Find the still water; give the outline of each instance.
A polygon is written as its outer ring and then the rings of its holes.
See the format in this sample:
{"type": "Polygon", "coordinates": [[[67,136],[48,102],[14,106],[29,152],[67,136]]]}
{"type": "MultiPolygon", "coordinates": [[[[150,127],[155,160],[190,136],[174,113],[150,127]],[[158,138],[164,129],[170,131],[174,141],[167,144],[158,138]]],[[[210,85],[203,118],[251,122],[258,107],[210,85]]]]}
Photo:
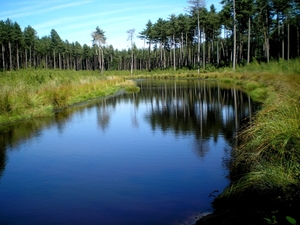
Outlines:
{"type": "Polygon", "coordinates": [[[197,80],[156,82],[144,80],[139,82],[142,92],[134,94],[123,94],[110,98],[97,100],[70,108],[58,113],[52,118],[37,119],[0,127],[0,224],[112,224],[190,224],[202,213],[211,211],[211,202],[218,191],[220,192],[228,185],[226,161],[234,144],[234,136],[242,121],[251,116],[253,106],[248,96],[231,87],[223,87],[216,82],[206,82],[197,80]]]}

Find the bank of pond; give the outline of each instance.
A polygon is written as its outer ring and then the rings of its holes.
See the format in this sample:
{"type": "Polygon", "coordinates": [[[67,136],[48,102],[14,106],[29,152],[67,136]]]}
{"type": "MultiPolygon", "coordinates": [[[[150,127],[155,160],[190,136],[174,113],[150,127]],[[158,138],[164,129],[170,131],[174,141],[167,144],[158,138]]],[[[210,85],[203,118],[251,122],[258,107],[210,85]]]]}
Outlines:
{"type": "MultiPolygon", "coordinates": [[[[127,192],[119,198],[131,198],[136,201],[129,203],[139,205],[157,195],[166,197],[160,210],[168,209],[165,213],[161,212],[156,214],[168,214],[168,217],[157,217],[152,222],[164,221],[161,224],[176,224],[185,222],[190,214],[194,219],[204,212],[213,211],[213,213],[198,220],[196,224],[290,224],[294,221],[299,221],[300,197],[299,189],[300,163],[300,95],[299,91],[300,79],[298,74],[240,73],[229,72],[200,74],[192,72],[173,74],[141,74],[134,76],[124,76],[108,74],[104,76],[88,71],[81,74],[74,71],[67,74],[57,71],[45,70],[47,71],[24,71],[21,77],[19,72],[8,72],[1,76],[0,123],[8,125],[1,125],[2,141],[2,171],[8,165],[7,152],[15,147],[28,149],[18,144],[24,140],[31,140],[31,135],[35,136],[46,128],[51,129],[51,121],[46,127],[40,119],[29,122],[28,118],[45,118],[50,121],[57,120],[57,129],[63,133],[65,122],[60,121],[70,118],[73,113],[79,117],[78,110],[85,111],[89,104],[102,104],[95,111],[98,124],[103,133],[111,132],[116,134],[115,139],[129,135],[117,133],[117,128],[121,130],[124,123],[122,119],[118,120],[116,127],[109,128],[111,114],[115,114],[116,100],[109,103],[97,98],[101,96],[109,96],[126,89],[129,96],[134,106],[120,105],[118,109],[125,113],[128,107],[130,112],[131,129],[137,129],[136,137],[148,142],[143,135],[146,128],[139,130],[141,119],[149,123],[151,132],[156,132],[163,137],[168,134],[173,136],[159,142],[166,149],[176,140],[192,140],[196,155],[216,166],[216,161],[223,167],[211,177],[203,177],[191,176],[191,179],[204,179],[207,183],[220,179],[216,188],[210,185],[199,193],[188,186],[205,186],[205,183],[182,182],[189,173],[202,172],[206,170],[206,163],[192,161],[176,162],[185,166],[174,168],[161,168],[170,172],[163,174],[161,178],[170,182],[157,184],[154,176],[145,182],[153,182],[152,188],[158,191],[148,195],[144,192],[137,192],[142,200],[135,198],[133,192],[127,192]],[[177,199],[180,204],[186,206],[189,210],[177,208],[173,212],[183,212],[176,222],[167,201],[172,202],[179,191],[167,188],[178,185],[181,190],[189,190],[195,201],[189,200],[190,206],[181,202],[186,196],[187,191],[182,194],[182,199],[177,199]],[[12,128],[16,124],[7,122],[25,120],[25,129],[12,128]],[[204,170],[182,173],[190,162],[192,166],[191,170],[204,170]],[[156,82],[145,82],[145,78],[155,78],[156,82]],[[144,90],[151,88],[151,98],[144,90]],[[226,145],[212,144],[218,140],[226,145]],[[182,181],[175,180],[176,172],[182,181]],[[199,210],[192,210],[188,207],[195,207],[199,210]],[[128,79],[134,79],[135,83],[129,82],[128,79]],[[171,191],[175,195],[166,195],[171,191]],[[253,100],[260,103],[254,105],[253,100]],[[197,205],[197,201],[205,206],[197,205]],[[136,113],[142,111],[142,116],[136,113]],[[211,149],[220,149],[215,152],[211,149]],[[27,130],[31,127],[33,132],[27,130]],[[211,201],[213,208],[209,207],[211,201]],[[143,100],[149,97],[149,101],[143,100]],[[10,134],[8,138],[3,136],[10,134]],[[159,189],[156,185],[162,185],[159,189]],[[147,198],[141,197],[146,194],[147,198]]],[[[144,156],[138,155],[132,144],[124,140],[125,150],[143,162],[148,166],[158,159],[150,155],[150,162],[144,162],[144,156]]],[[[120,185],[134,190],[148,188],[139,183],[140,173],[126,177],[137,186],[131,186],[123,180],[120,185]]],[[[173,160],[177,160],[181,157],[192,157],[183,154],[180,149],[172,145],[174,150],[173,160]]],[[[113,151],[115,155],[104,152],[112,160],[116,155],[123,156],[123,153],[113,151]]],[[[150,213],[153,208],[146,208],[141,215],[146,216],[150,213]]],[[[127,216],[115,221],[115,225],[122,220],[132,222],[127,216]]],[[[189,146],[191,142],[178,142],[178,146],[189,146]]],[[[37,159],[41,157],[37,151],[29,150],[37,159]]],[[[94,162],[84,165],[101,169],[94,162]]],[[[117,161],[121,165],[120,170],[127,168],[123,161],[117,161]]],[[[84,204],[90,204],[89,200],[91,196],[85,196],[84,204]]],[[[51,176],[54,182],[58,175],[52,171],[51,176]]],[[[75,154],[78,158],[81,153],[79,147],[75,154]]],[[[45,152],[51,158],[51,148],[45,152]]],[[[79,119],[77,128],[71,128],[81,130],[79,119]]],[[[167,154],[164,150],[154,154],[167,154]]],[[[109,203],[111,208],[120,206],[109,203]]],[[[97,158],[95,152],[87,151],[97,158]]],[[[110,182],[111,186],[102,188],[111,188],[115,185],[110,182]]],[[[139,216],[136,221],[144,222],[139,216]]],[[[126,214],[123,209],[117,213],[126,214]]],[[[6,186],[12,185],[8,179],[6,186]]],[[[52,222],[60,219],[52,217],[52,222]]],[[[57,191],[58,195],[67,193],[57,191]]],[[[113,199],[115,193],[109,192],[113,199]]],[[[106,221],[113,221],[111,216],[106,221]]],[[[113,213],[104,208],[108,214],[113,213]]],[[[82,187],[76,186],[79,192],[82,187]]],[[[90,188],[97,183],[91,183],[90,188]]],[[[89,173],[85,170],[82,175],[89,173]]],[[[6,213],[13,213],[12,209],[6,213]]],[[[68,184],[58,183],[63,186],[68,184]]],[[[131,208],[135,213],[136,208],[131,208]]],[[[19,214],[19,219],[24,218],[19,214]]],[[[58,202],[52,202],[53,206],[58,202]]],[[[76,138],[82,139],[81,135],[76,138]]]]}

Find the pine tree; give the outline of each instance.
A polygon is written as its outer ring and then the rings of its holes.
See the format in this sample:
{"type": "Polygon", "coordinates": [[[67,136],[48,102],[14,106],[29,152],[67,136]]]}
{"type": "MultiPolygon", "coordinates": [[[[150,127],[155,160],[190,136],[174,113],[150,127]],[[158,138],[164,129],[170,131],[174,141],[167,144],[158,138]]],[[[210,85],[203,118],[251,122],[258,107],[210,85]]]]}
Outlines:
{"type": "Polygon", "coordinates": [[[103,46],[106,42],[105,32],[97,26],[96,29],[96,31],[92,32],[91,37],[92,35],[93,40],[92,41],[94,46],[98,47],[98,60],[100,73],[103,74],[104,66],[104,61],[103,46]]]}

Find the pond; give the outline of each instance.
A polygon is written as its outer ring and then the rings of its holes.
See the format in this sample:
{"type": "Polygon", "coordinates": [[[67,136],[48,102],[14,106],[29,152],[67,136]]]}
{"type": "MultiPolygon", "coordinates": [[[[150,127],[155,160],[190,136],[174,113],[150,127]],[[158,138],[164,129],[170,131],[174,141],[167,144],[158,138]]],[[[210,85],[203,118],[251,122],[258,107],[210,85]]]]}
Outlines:
{"type": "Polygon", "coordinates": [[[95,100],[60,111],[52,118],[35,119],[0,127],[0,224],[124,224],[192,224],[199,215],[211,211],[210,204],[214,197],[228,185],[226,161],[228,161],[236,132],[244,121],[251,116],[254,107],[249,97],[233,87],[226,87],[218,83],[199,80],[165,81],[139,80],[138,84],[141,88],[140,93],[126,94],[122,93],[113,97],[95,100]]]}

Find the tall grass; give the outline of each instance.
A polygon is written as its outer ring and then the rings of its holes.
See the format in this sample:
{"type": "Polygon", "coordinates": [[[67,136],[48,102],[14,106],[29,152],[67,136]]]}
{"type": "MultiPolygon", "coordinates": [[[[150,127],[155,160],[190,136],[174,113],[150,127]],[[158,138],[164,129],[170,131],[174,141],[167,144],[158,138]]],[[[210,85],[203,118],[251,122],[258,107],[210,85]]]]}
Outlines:
{"type": "Polygon", "coordinates": [[[4,72],[0,73],[0,123],[8,122],[26,118],[52,115],[54,109],[59,108],[66,107],[75,103],[98,97],[109,95],[124,87],[132,84],[125,84],[125,79],[122,77],[108,77],[100,76],[98,72],[90,71],[72,71],[50,70],[19,70],[21,71],[4,72]]]}
{"type": "Polygon", "coordinates": [[[273,98],[273,103],[266,104],[260,112],[256,116],[255,120],[251,126],[240,134],[241,145],[234,150],[233,161],[231,167],[233,179],[235,174],[246,174],[231,187],[231,191],[245,191],[245,187],[263,190],[271,190],[279,187],[283,190],[290,185],[300,182],[300,103],[299,99],[300,95],[295,96],[291,91],[286,91],[278,94],[276,98],[273,98]]]}
{"type": "Polygon", "coordinates": [[[259,198],[268,199],[269,203],[269,210],[273,207],[283,208],[288,207],[292,211],[299,206],[300,194],[299,190],[300,186],[300,79],[299,60],[284,62],[281,59],[278,63],[273,62],[269,64],[256,64],[243,68],[239,68],[239,73],[240,77],[236,76],[235,81],[239,80],[245,90],[251,93],[256,92],[264,92],[260,98],[263,104],[261,109],[255,116],[254,120],[247,128],[240,132],[238,137],[239,145],[233,149],[230,170],[231,185],[220,195],[216,201],[220,201],[233,198],[242,202],[245,197],[250,193],[253,203],[255,200],[259,204],[259,198]],[[260,196],[257,200],[254,196],[260,196]]]}

